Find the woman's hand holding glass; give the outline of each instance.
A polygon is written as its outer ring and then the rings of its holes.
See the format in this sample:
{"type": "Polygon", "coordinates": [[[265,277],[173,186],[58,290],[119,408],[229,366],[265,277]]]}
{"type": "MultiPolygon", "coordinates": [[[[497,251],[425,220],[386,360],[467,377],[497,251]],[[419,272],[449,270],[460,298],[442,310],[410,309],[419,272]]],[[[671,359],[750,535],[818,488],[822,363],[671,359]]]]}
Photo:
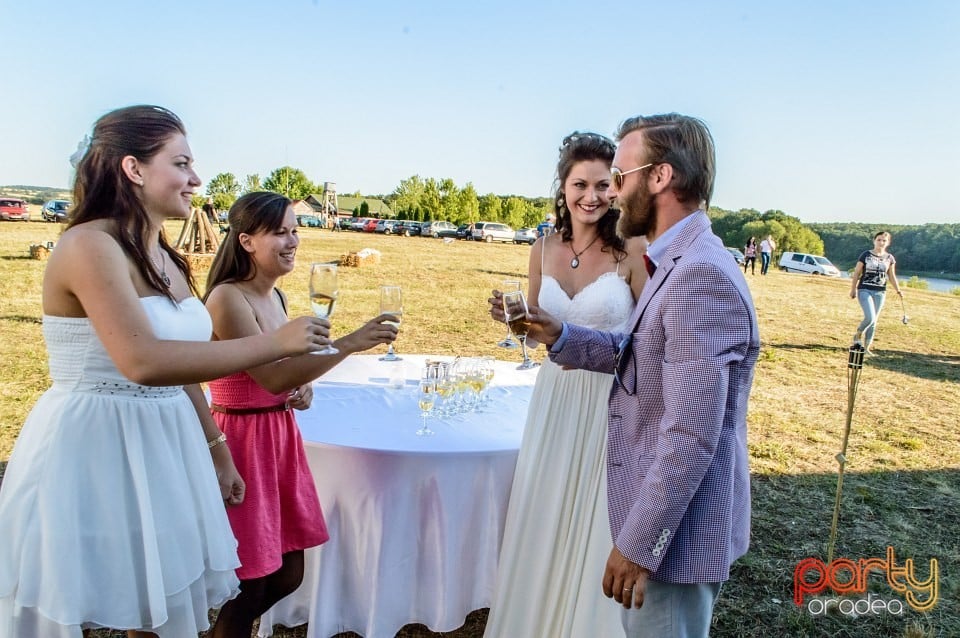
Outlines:
{"type": "Polygon", "coordinates": [[[379,345],[392,343],[396,338],[398,329],[393,315],[381,314],[367,322],[355,331],[339,339],[337,345],[347,352],[352,353],[364,351],[379,345]]]}
{"type": "Polygon", "coordinates": [[[328,320],[305,316],[290,321],[274,331],[268,334],[279,343],[280,349],[288,356],[295,356],[310,353],[316,353],[331,343],[329,336],[330,324],[328,320]]]}
{"type": "MultiPolygon", "coordinates": [[[[315,315],[322,319],[328,319],[333,313],[338,296],[337,267],[334,263],[315,263],[311,265],[309,280],[309,291],[311,306],[315,315]]],[[[327,347],[314,353],[327,355],[332,354],[338,354],[338,350],[329,345],[327,347]]]]}
{"type": "MultiPolygon", "coordinates": [[[[402,291],[400,286],[385,285],[380,287],[380,311],[382,315],[389,315],[393,318],[385,320],[395,326],[398,331],[403,317],[402,291]]],[[[395,354],[392,341],[391,340],[386,354],[379,359],[382,361],[399,361],[403,359],[395,354]]]]}
{"type": "Polygon", "coordinates": [[[526,337],[531,325],[526,299],[522,291],[503,293],[502,298],[504,316],[512,332],[520,340],[523,356],[523,360],[518,369],[525,370],[537,367],[539,363],[533,361],[529,358],[526,347],[526,337]]]}
{"type": "MultiPolygon", "coordinates": [[[[504,348],[513,349],[517,348],[517,343],[513,340],[511,332],[508,325],[506,335],[497,345],[504,348]]],[[[516,291],[520,290],[520,280],[504,280],[502,283],[503,293],[516,291]]],[[[498,297],[501,291],[494,291],[494,296],[498,297]]],[[[503,321],[503,319],[499,319],[494,315],[494,320],[503,321]]]]}

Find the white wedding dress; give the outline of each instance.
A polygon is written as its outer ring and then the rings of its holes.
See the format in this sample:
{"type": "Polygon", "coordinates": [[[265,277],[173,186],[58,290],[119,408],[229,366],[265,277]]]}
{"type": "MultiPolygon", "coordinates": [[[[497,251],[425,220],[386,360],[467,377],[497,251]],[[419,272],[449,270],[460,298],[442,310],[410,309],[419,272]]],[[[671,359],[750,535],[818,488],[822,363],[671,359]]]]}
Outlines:
{"type": "MultiPolygon", "coordinates": [[[[43,325],[53,385],[34,406],[15,445],[0,492],[0,637],[80,638],[82,628],[149,628],[164,638],[194,636],[208,626],[208,612],[238,593],[236,543],[227,519],[211,458],[194,406],[181,387],[152,387],[133,384],[118,372],[88,319],[44,316],[43,325]]],[[[177,304],[160,295],[141,299],[157,338],[197,341],[210,339],[212,323],[202,303],[194,297],[177,304]]]]}
{"type": "MultiPolygon", "coordinates": [[[[534,387],[513,482],[499,564],[495,596],[484,634],[486,638],[601,638],[623,636],[618,604],[603,596],[601,587],[606,561],[613,546],[608,519],[605,464],[608,403],[613,374],[563,369],[546,359],[534,387]]],[[[567,322],[608,331],[624,331],[635,306],[630,287],[617,272],[607,272],[570,298],[553,277],[543,275],[538,305],[552,315],[567,322]]]]}

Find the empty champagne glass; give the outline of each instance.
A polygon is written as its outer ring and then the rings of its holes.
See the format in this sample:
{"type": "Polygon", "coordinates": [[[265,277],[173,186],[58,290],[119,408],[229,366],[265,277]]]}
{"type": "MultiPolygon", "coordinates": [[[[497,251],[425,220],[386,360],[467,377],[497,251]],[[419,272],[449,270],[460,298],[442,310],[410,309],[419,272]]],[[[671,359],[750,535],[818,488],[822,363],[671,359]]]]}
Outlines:
{"type": "Polygon", "coordinates": [[[522,346],[523,360],[517,369],[523,370],[536,368],[539,364],[529,358],[525,344],[526,336],[529,329],[528,308],[523,292],[519,290],[503,294],[504,311],[506,320],[511,331],[517,338],[522,346]]]}
{"type": "MultiPolygon", "coordinates": [[[[517,343],[513,340],[511,331],[508,324],[505,338],[496,344],[500,347],[511,349],[517,349],[517,343]]],[[[511,292],[520,290],[520,281],[516,280],[504,280],[502,283],[503,293],[511,292]]]]}
{"type": "Polygon", "coordinates": [[[414,433],[418,436],[430,436],[435,433],[429,428],[427,420],[430,412],[433,408],[436,400],[436,379],[424,379],[419,380],[418,389],[418,406],[421,412],[422,426],[414,433]]]}
{"type": "MultiPolygon", "coordinates": [[[[324,318],[328,319],[332,316],[338,296],[337,265],[332,263],[315,263],[310,266],[309,287],[310,302],[314,314],[319,318],[324,318]]],[[[323,355],[337,354],[339,351],[331,345],[327,345],[324,349],[312,353],[323,355]]]]}
{"type": "MultiPolygon", "coordinates": [[[[380,310],[381,314],[390,314],[395,316],[398,320],[384,322],[396,327],[399,331],[403,313],[401,286],[384,285],[380,289],[380,310]]],[[[382,361],[399,361],[403,359],[395,354],[393,343],[390,343],[386,354],[378,359],[382,361]]]]}

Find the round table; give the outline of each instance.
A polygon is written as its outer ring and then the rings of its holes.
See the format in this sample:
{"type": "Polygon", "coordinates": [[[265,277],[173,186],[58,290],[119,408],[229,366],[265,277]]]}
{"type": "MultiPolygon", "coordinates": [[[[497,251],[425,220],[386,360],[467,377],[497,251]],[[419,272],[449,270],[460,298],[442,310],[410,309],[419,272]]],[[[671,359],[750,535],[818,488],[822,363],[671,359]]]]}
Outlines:
{"type": "Polygon", "coordinates": [[[331,538],[324,546],[307,550],[304,582],[298,590],[274,606],[261,620],[260,636],[270,636],[273,623],[294,626],[309,622],[307,638],[324,638],[350,630],[368,638],[393,638],[405,624],[422,623],[434,631],[451,631],[462,625],[467,614],[491,604],[498,556],[515,463],[537,370],[516,371],[517,362],[497,361],[485,408],[446,419],[430,418],[434,436],[416,436],[420,421],[415,385],[427,359],[451,360],[442,356],[402,354],[403,362],[381,362],[376,355],[352,355],[315,383],[312,408],[296,414],[331,538]],[[401,388],[390,387],[400,372],[405,380],[401,388]]]}

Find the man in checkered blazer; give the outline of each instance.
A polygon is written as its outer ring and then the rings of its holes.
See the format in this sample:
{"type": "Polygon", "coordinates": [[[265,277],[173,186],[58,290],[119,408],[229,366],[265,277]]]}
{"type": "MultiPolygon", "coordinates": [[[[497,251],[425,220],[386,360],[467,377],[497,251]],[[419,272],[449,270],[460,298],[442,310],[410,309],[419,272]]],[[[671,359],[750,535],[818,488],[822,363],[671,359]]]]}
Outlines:
{"type": "Polygon", "coordinates": [[[647,236],[650,277],[638,301],[628,334],[611,334],[562,323],[536,308],[531,309],[531,337],[549,345],[551,358],[558,364],[616,374],[609,404],[607,463],[609,511],[613,545],[602,582],[603,591],[623,606],[623,622],[627,637],[706,637],[721,584],[728,579],[730,564],[748,550],[750,527],[750,494],[746,439],[746,410],[760,341],[752,299],[741,271],[713,231],[705,212],[712,194],[715,158],[712,136],[700,120],[676,114],[630,118],[620,126],[609,194],[622,209],[618,230],[625,237],[647,236]]]}

